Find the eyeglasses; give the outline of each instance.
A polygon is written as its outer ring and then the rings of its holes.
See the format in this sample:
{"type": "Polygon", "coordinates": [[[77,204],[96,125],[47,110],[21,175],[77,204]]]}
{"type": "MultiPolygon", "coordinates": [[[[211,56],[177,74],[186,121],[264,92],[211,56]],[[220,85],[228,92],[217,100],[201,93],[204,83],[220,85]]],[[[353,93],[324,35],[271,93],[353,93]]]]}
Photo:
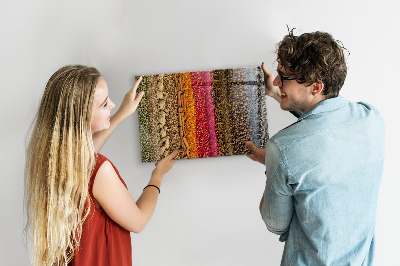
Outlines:
{"type": "Polygon", "coordinates": [[[280,80],[282,86],[283,88],[283,81],[286,80],[295,80],[298,78],[294,77],[287,77],[283,76],[282,72],[278,70],[277,70],[280,80]]]}

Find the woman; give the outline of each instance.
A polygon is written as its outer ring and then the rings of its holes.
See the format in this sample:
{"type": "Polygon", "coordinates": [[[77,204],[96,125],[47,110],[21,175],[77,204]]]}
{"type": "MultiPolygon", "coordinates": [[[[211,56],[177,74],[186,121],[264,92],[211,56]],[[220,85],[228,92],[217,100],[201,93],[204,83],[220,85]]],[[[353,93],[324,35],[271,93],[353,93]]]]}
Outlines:
{"type": "Polygon", "coordinates": [[[139,233],[145,227],[153,213],[155,208],[163,175],[171,169],[177,150],[156,164],[149,182],[136,202],[131,197],[115,166],[105,157],[98,153],[104,144],[120,122],[135,111],[143,95],[143,91],[136,96],[136,91],[141,79],[136,82],[133,87],[126,95],[118,111],[110,119],[110,112],[115,106],[109,97],[107,84],[95,68],[77,65],[63,67],[52,75],[46,86],[35,121],[27,152],[25,187],[27,214],[27,228],[30,232],[33,265],[132,265],[130,232],[139,233]]]}

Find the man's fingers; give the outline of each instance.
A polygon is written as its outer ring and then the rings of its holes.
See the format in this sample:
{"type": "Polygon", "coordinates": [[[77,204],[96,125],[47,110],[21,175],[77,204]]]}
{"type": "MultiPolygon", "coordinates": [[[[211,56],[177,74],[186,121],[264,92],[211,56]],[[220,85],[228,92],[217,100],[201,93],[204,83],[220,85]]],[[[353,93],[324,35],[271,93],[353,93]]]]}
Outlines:
{"type": "Polygon", "coordinates": [[[254,161],[256,161],[256,155],[254,154],[246,154],[247,157],[254,161]]]}
{"type": "Polygon", "coordinates": [[[265,72],[266,68],[264,62],[262,62],[261,66],[263,71],[265,72]]]}
{"type": "Polygon", "coordinates": [[[271,76],[271,72],[267,69],[263,61],[262,64],[262,69],[264,73],[268,76],[271,76]]]}
{"type": "Polygon", "coordinates": [[[245,143],[246,147],[250,149],[251,151],[255,152],[255,151],[257,148],[255,144],[250,141],[246,141],[245,143]]]}

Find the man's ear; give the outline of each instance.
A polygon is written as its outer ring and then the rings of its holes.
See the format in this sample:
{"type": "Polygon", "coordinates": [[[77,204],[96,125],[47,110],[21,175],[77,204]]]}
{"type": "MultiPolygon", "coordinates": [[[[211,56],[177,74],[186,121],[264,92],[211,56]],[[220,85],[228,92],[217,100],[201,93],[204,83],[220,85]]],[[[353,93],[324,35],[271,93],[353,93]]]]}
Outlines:
{"type": "Polygon", "coordinates": [[[316,82],[312,84],[312,95],[317,95],[321,93],[324,87],[324,84],[321,82],[316,82]]]}

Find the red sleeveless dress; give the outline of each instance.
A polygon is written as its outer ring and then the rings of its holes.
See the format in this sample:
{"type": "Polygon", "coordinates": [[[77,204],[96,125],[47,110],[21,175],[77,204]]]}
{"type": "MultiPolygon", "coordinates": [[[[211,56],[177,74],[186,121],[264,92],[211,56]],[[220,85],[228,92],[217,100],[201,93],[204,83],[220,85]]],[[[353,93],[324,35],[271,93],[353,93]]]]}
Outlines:
{"type": "MultiPolygon", "coordinates": [[[[105,161],[110,161],[104,156],[97,153],[96,156],[96,164],[89,182],[90,208],[90,212],[83,225],[82,230],[82,234],[79,249],[75,250],[75,255],[69,265],[74,266],[101,266],[105,265],[109,266],[116,265],[121,266],[132,265],[132,253],[130,232],[126,230],[113,221],[104,211],[96,206],[93,194],[93,186],[95,178],[99,168],[105,161]]],[[[122,183],[126,186],[126,185],[115,166],[110,162],[114,168],[122,183]]]]}

